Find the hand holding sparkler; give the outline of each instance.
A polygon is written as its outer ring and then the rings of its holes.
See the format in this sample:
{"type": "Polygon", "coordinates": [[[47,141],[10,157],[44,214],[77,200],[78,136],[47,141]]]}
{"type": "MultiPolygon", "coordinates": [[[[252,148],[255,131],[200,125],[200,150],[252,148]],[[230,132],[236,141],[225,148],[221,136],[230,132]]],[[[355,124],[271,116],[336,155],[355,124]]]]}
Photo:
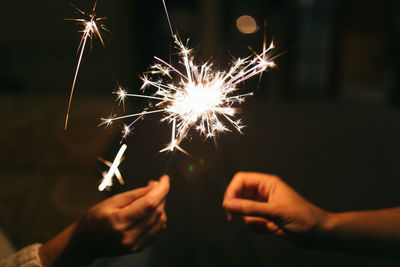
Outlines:
{"type": "Polygon", "coordinates": [[[223,206],[228,213],[228,219],[231,220],[233,214],[243,215],[244,222],[255,230],[274,233],[280,236],[285,236],[305,234],[319,230],[314,228],[320,225],[326,213],[326,212],[309,202],[300,195],[276,176],[267,174],[238,172],[234,177],[228,187],[225,194],[223,206]]]}
{"type": "Polygon", "coordinates": [[[368,211],[356,211],[336,213],[326,211],[309,202],[288,185],[276,176],[266,174],[241,172],[236,174],[226,190],[223,205],[228,215],[229,220],[233,220],[233,215],[240,216],[246,225],[257,232],[272,233],[286,238],[306,247],[332,249],[379,255],[400,256],[400,207],[368,211]]]}
{"type": "Polygon", "coordinates": [[[169,177],[165,175],[158,181],[151,181],[148,186],[122,193],[105,200],[94,206],[83,216],[77,221],[54,238],[41,247],[39,253],[44,266],[82,266],[88,264],[98,258],[123,254],[131,252],[136,252],[142,249],[154,239],[160,231],[166,228],[165,198],[169,191],[169,177]]]}

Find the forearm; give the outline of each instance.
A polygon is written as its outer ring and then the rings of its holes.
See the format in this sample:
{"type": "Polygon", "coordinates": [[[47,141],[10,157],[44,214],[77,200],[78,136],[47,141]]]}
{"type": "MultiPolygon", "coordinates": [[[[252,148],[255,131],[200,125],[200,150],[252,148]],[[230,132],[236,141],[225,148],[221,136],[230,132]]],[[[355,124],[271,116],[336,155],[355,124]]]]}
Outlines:
{"type": "Polygon", "coordinates": [[[400,207],[388,209],[369,211],[361,211],[337,213],[327,213],[326,218],[321,229],[322,243],[326,246],[337,249],[344,248],[342,249],[386,255],[400,256],[400,207]]]}
{"type": "Polygon", "coordinates": [[[63,254],[66,248],[71,237],[73,231],[74,225],[71,225],[41,247],[39,251],[39,255],[41,259],[42,263],[44,267],[55,266],[58,261],[58,260],[63,254]]]}
{"type": "Polygon", "coordinates": [[[90,263],[90,259],[87,258],[83,250],[74,249],[74,241],[72,241],[74,234],[76,230],[76,222],[65,229],[60,233],[41,247],[39,251],[39,255],[42,263],[44,267],[69,266],[82,266],[86,264],[90,263]]]}

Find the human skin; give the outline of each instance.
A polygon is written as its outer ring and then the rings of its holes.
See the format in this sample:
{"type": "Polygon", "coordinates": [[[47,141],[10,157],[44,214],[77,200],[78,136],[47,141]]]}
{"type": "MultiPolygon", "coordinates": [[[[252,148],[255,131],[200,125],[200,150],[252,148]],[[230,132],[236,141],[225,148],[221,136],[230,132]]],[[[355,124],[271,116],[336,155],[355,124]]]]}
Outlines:
{"type": "Polygon", "coordinates": [[[140,251],[156,238],[159,232],[166,228],[167,217],[164,209],[165,205],[165,198],[169,191],[169,177],[165,175],[158,181],[151,181],[148,186],[125,192],[109,198],[99,203],[88,210],[81,218],[45,244],[39,250],[39,256],[44,267],[53,266],[84,266],[101,257],[113,256],[140,251]]]}
{"type": "Polygon", "coordinates": [[[240,216],[246,224],[253,230],[264,233],[272,233],[290,240],[300,245],[315,248],[324,248],[389,256],[400,257],[400,207],[379,210],[363,211],[341,212],[336,213],[323,210],[307,200],[276,176],[262,173],[238,172],[233,178],[226,190],[222,206],[226,210],[229,221],[235,216],[240,216]]]}

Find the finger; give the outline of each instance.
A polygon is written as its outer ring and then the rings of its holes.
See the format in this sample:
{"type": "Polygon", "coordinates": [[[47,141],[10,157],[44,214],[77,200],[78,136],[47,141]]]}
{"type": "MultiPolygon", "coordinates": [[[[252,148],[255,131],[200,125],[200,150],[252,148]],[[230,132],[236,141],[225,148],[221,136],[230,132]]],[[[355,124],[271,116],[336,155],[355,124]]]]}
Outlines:
{"type": "Polygon", "coordinates": [[[224,203],[228,200],[233,198],[235,197],[239,197],[239,194],[243,185],[244,173],[240,172],[239,172],[234,175],[225,192],[224,197],[224,203]]]}
{"type": "Polygon", "coordinates": [[[147,194],[151,189],[151,187],[149,186],[145,186],[147,187],[144,187],[128,191],[118,194],[114,196],[109,199],[111,204],[113,205],[117,208],[122,208],[128,205],[147,194]]]}
{"type": "Polygon", "coordinates": [[[278,231],[279,227],[273,222],[264,218],[260,217],[247,216],[243,216],[242,218],[244,223],[252,230],[261,233],[274,233],[278,231]]]}
{"type": "Polygon", "coordinates": [[[169,190],[169,177],[165,175],[165,176],[161,177],[157,185],[151,187],[151,189],[143,196],[122,209],[120,213],[121,217],[129,221],[129,220],[141,218],[146,218],[150,216],[158,207],[163,202],[165,197],[169,190]]]}
{"type": "MultiPolygon", "coordinates": [[[[261,181],[256,178],[261,176],[261,174],[256,173],[238,172],[233,176],[232,180],[226,190],[224,197],[223,204],[229,200],[233,198],[248,198],[255,197],[257,193],[257,188],[261,181]]],[[[228,222],[232,221],[235,217],[232,212],[226,211],[226,215],[228,222]]]]}
{"type": "Polygon", "coordinates": [[[265,227],[268,221],[267,219],[261,217],[247,216],[242,216],[242,219],[245,224],[250,225],[259,225],[265,227]]]}
{"type": "Polygon", "coordinates": [[[224,203],[224,209],[229,212],[240,214],[246,216],[256,216],[274,220],[278,218],[277,213],[271,204],[264,202],[260,202],[251,200],[241,199],[232,199],[224,203]]]}
{"type": "Polygon", "coordinates": [[[150,195],[155,197],[159,199],[160,201],[165,197],[169,190],[170,184],[170,179],[168,175],[164,175],[160,177],[159,181],[156,181],[155,184],[155,189],[150,192],[150,195]]]}
{"type": "Polygon", "coordinates": [[[230,212],[226,211],[225,211],[228,222],[231,222],[234,218],[234,214],[230,212]]]}
{"type": "Polygon", "coordinates": [[[166,174],[160,178],[158,185],[157,185],[150,190],[145,196],[132,203],[132,208],[139,212],[146,214],[153,212],[163,201],[167,194],[168,194],[169,190],[170,183],[169,182],[169,178],[166,174]]]}
{"type": "Polygon", "coordinates": [[[264,174],[256,173],[238,172],[233,178],[226,190],[224,198],[224,202],[230,199],[239,197],[243,197],[242,194],[243,191],[250,191],[254,193],[254,190],[257,190],[258,187],[261,182],[265,182],[265,178],[268,176],[264,174]]]}
{"type": "Polygon", "coordinates": [[[152,226],[147,232],[142,232],[144,233],[140,236],[139,236],[132,249],[132,250],[136,252],[141,250],[146,247],[151,243],[155,241],[159,236],[159,235],[162,231],[166,229],[166,224],[167,218],[165,214],[164,214],[157,223],[152,226]]]}
{"type": "Polygon", "coordinates": [[[146,217],[142,217],[137,220],[135,221],[137,222],[132,222],[132,226],[130,227],[139,227],[144,231],[145,231],[149,228],[150,228],[159,221],[161,217],[166,216],[164,208],[165,202],[164,200],[164,202],[160,204],[154,212],[150,215],[146,217]]]}
{"type": "Polygon", "coordinates": [[[150,180],[148,183],[149,186],[154,186],[158,185],[159,182],[154,180],[150,180]]]}
{"type": "MultiPolygon", "coordinates": [[[[156,229],[158,228],[165,229],[164,225],[166,225],[166,214],[162,213],[150,224],[143,223],[141,224],[126,230],[122,242],[121,240],[123,247],[127,247],[129,251],[135,251],[133,248],[134,246],[139,247],[143,247],[143,245],[138,245],[143,243],[143,240],[152,235],[156,234],[156,229]],[[159,226],[157,225],[161,225],[161,227],[159,226]]],[[[136,251],[138,250],[136,247],[136,251]]]]}
{"type": "Polygon", "coordinates": [[[266,226],[267,223],[265,219],[259,217],[243,216],[242,218],[247,227],[251,230],[258,233],[270,233],[270,232],[266,226]]]}

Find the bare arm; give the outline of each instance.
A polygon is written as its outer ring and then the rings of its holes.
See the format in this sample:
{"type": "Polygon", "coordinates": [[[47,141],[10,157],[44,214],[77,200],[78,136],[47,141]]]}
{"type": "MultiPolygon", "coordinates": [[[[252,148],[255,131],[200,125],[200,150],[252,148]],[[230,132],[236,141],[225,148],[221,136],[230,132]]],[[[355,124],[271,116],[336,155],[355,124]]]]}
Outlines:
{"type": "Polygon", "coordinates": [[[329,247],[339,247],[360,252],[372,252],[383,255],[400,256],[400,207],[395,208],[367,211],[358,211],[338,213],[328,213],[324,224],[321,228],[322,234],[328,242],[331,239],[332,243],[324,244],[329,247]]]}

